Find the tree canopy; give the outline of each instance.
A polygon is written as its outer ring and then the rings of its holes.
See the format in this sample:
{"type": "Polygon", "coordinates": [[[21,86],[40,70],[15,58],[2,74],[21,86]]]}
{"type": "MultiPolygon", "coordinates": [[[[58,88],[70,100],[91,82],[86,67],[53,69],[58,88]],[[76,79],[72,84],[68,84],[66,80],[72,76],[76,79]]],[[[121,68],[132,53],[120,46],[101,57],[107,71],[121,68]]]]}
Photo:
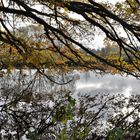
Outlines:
{"type": "Polygon", "coordinates": [[[1,28],[0,33],[1,47],[4,46],[10,45],[10,48],[16,49],[19,54],[23,57],[24,61],[30,60],[26,58],[33,55],[32,53],[35,48],[39,50],[45,49],[47,50],[51,48],[51,52],[57,52],[61,56],[62,60],[64,59],[69,61],[78,66],[87,67],[91,69],[97,69],[102,70],[101,65],[106,64],[114,68],[119,71],[132,75],[139,78],[140,74],[140,55],[139,51],[140,47],[140,28],[139,24],[140,14],[140,2],[137,0],[127,0],[123,2],[117,2],[114,6],[110,3],[101,3],[90,0],[29,0],[6,0],[8,1],[1,0],[0,5],[0,26],[1,28]],[[117,61],[112,60],[114,56],[104,57],[96,53],[86,46],[85,42],[87,42],[94,48],[93,44],[89,42],[95,39],[94,38],[96,34],[101,34],[104,38],[105,46],[115,46],[118,50],[118,55],[116,58],[117,61]],[[29,33],[32,40],[31,42],[27,34],[17,34],[18,32],[20,33],[19,27],[24,27],[29,26],[28,28],[30,31],[30,25],[36,25],[37,28],[40,28],[40,31],[34,35],[34,40],[31,31],[29,33]],[[88,62],[76,51],[76,47],[77,48],[88,56],[91,56],[91,61],[99,65],[94,65],[88,62]],[[122,56],[124,53],[129,63],[125,63],[125,62],[122,56]],[[67,53],[64,52],[62,48],[65,48],[67,53]]]}
{"type": "Polygon", "coordinates": [[[0,78],[1,85],[0,100],[0,139],[21,139],[25,137],[32,140],[47,139],[67,140],[68,139],[76,140],[97,139],[105,139],[109,140],[128,139],[132,133],[132,139],[140,139],[139,115],[140,105],[140,96],[138,95],[127,98],[122,95],[106,95],[97,93],[95,96],[84,95],[74,99],[72,95],[75,89],[75,81],[68,71],[72,68],[86,70],[97,70],[105,72],[128,74],[140,79],[140,4],[139,0],[125,0],[122,2],[118,2],[114,5],[108,2],[103,1],[99,3],[94,0],[0,0],[0,69],[7,68],[8,72],[4,78],[0,78]],[[21,71],[14,71],[14,76],[9,74],[13,66],[21,67],[24,64],[39,70],[29,77],[21,75],[21,71]],[[98,35],[104,37],[104,48],[98,50],[93,42],[98,35]],[[53,71],[53,75],[49,74],[53,71]],[[101,126],[106,125],[106,128],[101,126]],[[68,74],[66,77],[64,74],[68,74]]]}
{"type": "Polygon", "coordinates": [[[93,91],[92,94],[83,93],[75,99],[72,95],[74,91],[75,86],[75,81],[69,83],[65,85],[61,85],[55,84],[42,75],[33,75],[29,78],[27,77],[21,76],[19,72],[15,72],[17,74],[1,79],[0,114],[0,139],[13,140],[18,140],[22,139],[29,140],[43,140],[47,139],[52,140],[119,140],[126,140],[130,139],[139,140],[140,138],[140,122],[139,118],[140,100],[140,95],[133,95],[129,97],[124,97],[126,96],[121,94],[113,95],[102,93],[97,93],[97,91],[93,91]]]}

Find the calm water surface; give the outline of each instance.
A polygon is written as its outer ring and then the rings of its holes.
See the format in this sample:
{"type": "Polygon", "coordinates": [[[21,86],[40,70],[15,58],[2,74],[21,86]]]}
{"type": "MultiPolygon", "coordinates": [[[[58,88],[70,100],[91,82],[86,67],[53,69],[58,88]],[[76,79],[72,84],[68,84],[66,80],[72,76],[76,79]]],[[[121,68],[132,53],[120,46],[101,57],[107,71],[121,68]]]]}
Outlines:
{"type": "MultiPolygon", "coordinates": [[[[103,75],[97,74],[96,73],[91,71],[87,72],[82,72],[74,71],[73,75],[74,79],[73,85],[72,83],[73,89],[71,90],[75,90],[75,93],[79,93],[83,94],[84,93],[93,95],[98,93],[117,94],[123,94],[127,97],[128,97],[133,94],[140,94],[140,80],[138,80],[135,78],[131,76],[122,76],[117,74],[115,75],[107,74],[103,75]]],[[[18,76],[19,70],[15,71],[9,79],[9,77],[5,77],[0,79],[0,85],[1,85],[3,80],[6,79],[7,79],[8,83],[12,85],[12,84],[17,83],[18,79],[19,80],[18,76]]],[[[40,82],[42,83],[42,87],[39,87],[45,90],[45,87],[50,88],[54,85],[45,84],[47,83],[43,82],[44,78],[43,77],[41,82],[37,77],[36,79],[36,83],[40,82]]],[[[30,79],[35,78],[30,76],[31,75],[35,74],[36,71],[34,70],[29,71],[31,72],[27,71],[27,77],[26,75],[25,79],[30,79]]],[[[26,71],[25,72],[26,74],[26,71]]]]}
{"type": "Polygon", "coordinates": [[[95,73],[91,71],[89,72],[80,73],[80,79],[76,81],[76,91],[82,93],[87,93],[94,94],[101,93],[118,94],[123,94],[127,97],[128,97],[133,94],[140,94],[140,80],[138,80],[135,78],[131,76],[124,77],[120,75],[116,74],[116,75],[107,74],[102,76],[98,74],[95,74],[95,73]]]}

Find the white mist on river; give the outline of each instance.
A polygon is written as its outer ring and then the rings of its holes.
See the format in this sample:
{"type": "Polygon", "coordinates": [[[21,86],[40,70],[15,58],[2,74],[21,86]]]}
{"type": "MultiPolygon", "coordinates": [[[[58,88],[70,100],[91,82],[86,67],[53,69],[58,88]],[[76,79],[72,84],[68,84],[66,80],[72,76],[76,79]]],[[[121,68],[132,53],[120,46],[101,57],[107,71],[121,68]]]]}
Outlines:
{"type": "Polygon", "coordinates": [[[127,77],[116,74],[117,75],[106,74],[102,76],[91,71],[90,72],[86,72],[80,73],[80,79],[76,81],[76,91],[81,93],[87,93],[92,95],[99,93],[116,94],[123,94],[127,97],[128,97],[133,94],[140,94],[140,80],[138,80],[135,78],[131,76],[127,76],[127,77]]]}

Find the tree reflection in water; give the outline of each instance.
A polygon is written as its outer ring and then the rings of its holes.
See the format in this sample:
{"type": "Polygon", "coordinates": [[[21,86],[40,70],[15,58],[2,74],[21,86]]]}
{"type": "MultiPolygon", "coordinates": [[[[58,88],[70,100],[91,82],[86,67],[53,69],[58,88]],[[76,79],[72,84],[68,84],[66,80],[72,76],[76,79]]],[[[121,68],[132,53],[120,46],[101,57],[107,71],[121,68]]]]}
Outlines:
{"type": "Polygon", "coordinates": [[[99,93],[93,96],[87,94],[79,95],[76,99],[72,96],[74,92],[75,86],[74,80],[70,80],[73,76],[60,75],[56,77],[54,76],[50,78],[56,79],[60,82],[61,80],[66,81],[66,80],[71,81],[66,84],[59,85],[49,81],[47,77],[43,75],[38,74],[34,74],[30,77],[23,76],[18,73],[17,74],[6,76],[1,79],[0,114],[0,139],[13,140],[17,139],[18,140],[24,139],[37,140],[66,140],[70,140],[111,139],[126,139],[130,138],[135,139],[139,139],[140,129],[139,115],[140,105],[139,106],[140,97],[137,95],[127,98],[120,94],[120,95],[101,94],[99,93]]]}

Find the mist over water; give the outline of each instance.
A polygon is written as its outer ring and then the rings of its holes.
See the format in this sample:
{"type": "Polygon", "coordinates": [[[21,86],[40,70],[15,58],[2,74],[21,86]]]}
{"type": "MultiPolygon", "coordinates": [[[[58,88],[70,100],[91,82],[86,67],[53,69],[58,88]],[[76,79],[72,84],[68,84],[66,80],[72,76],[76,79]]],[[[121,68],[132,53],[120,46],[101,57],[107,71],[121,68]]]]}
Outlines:
{"type": "MultiPolygon", "coordinates": [[[[74,72],[69,75],[70,74],[66,75],[72,77],[68,79],[73,79],[73,81],[71,85],[74,88],[71,88],[71,90],[75,91],[76,95],[78,93],[82,94],[86,93],[87,94],[94,95],[98,93],[111,94],[124,94],[125,97],[129,97],[131,95],[138,95],[140,94],[139,89],[140,91],[140,80],[138,80],[135,78],[131,76],[122,76],[118,74],[113,75],[109,74],[106,74],[102,75],[98,74],[93,71],[84,72],[74,71],[74,72]]],[[[26,75],[21,76],[19,70],[17,70],[13,72],[8,76],[9,75],[0,78],[0,88],[2,85],[2,83],[6,81],[11,86],[15,84],[22,78],[28,83],[29,82],[35,78],[36,70],[24,71],[24,74],[26,75]]],[[[43,85],[39,88],[42,88],[44,91],[46,86],[48,90],[51,86],[53,86],[53,83],[49,84],[46,85],[46,80],[48,78],[44,78],[44,76],[40,76],[40,82],[43,85]]],[[[37,75],[36,77],[36,84],[40,84],[38,82],[39,78],[37,75]]],[[[56,77],[56,80],[58,80],[58,77],[56,77]]],[[[49,81],[49,80],[47,81],[48,83],[49,81]]]]}
{"type": "Polygon", "coordinates": [[[127,97],[128,97],[133,94],[140,94],[139,89],[140,91],[140,80],[138,80],[135,78],[131,76],[122,76],[118,74],[114,75],[108,74],[102,75],[104,76],[95,73],[91,71],[90,72],[86,72],[80,73],[80,79],[76,81],[76,88],[77,92],[80,92],[81,94],[85,92],[91,94],[92,95],[99,93],[119,94],[123,94],[127,97]]]}

